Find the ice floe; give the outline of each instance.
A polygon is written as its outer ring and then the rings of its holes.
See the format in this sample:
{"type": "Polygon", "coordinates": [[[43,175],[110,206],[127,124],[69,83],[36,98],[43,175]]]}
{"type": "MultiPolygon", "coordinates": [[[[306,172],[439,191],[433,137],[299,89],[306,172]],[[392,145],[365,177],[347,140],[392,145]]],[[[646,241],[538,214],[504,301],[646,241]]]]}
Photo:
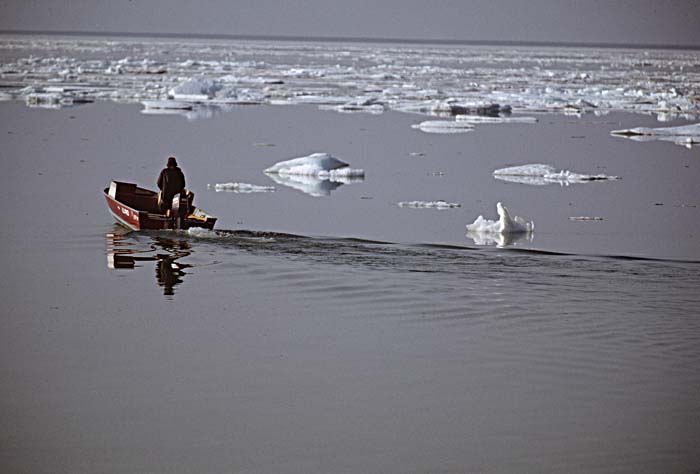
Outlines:
{"type": "Polygon", "coordinates": [[[205,101],[213,98],[216,93],[223,87],[219,82],[204,78],[199,78],[197,79],[189,79],[169,90],[168,96],[176,100],[185,101],[205,101]]]}
{"type": "Polygon", "coordinates": [[[526,220],[517,216],[511,217],[507,209],[498,201],[497,206],[498,220],[490,220],[486,219],[481,215],[471,224],[466,225],[467,233],[476,234],[507,234],[530,233],[534,230],[534,222],[526,220]]]}
{"type": "Polygon", "coordinates": [[[461,122],[465,122],[471,124],[491,124],[514,123],[521,123],[532,124],[537,123],[538,120],[534,117],[523,116],[509,117],[511,116],[503,117],[497,117],[477,115],[456,115],[456,121],[461,122]]]}
{"type": "Polygon", "coordinates": [[[363,169],[354,169],[349,167],[349,164],[338,159],[327,153],[315,153],[310,155],[280,162],[264,170],[266,174],[290,175],[309,176],[332,180],[348,178],[363,178],[365,173],[363,169]]]}
{"type": "Polygon", "coordinates": [[[441,210],[457,208],[461,207],[461,204],[457,203],[447,202],[443,200],[436,201],[406,201],[398,202],[397,205],[403,208],[426,209],[436,209],[441,210]]]}
{"type": "Polygon", "coordinates": [[[625,137],[633,140],[642,141],[648,141],[657,140],[670,141],[677,144],[690,147],[695,144],[700,144],[700,123],[696,123],[688,125],[671,127],[663,127],[653,128],[641,127],[629,129],[611,131],[611,135],[625,137]]]}
{"type": "Polygon", "coordinates": [[[424,132],[429,133],[449,134],[469,132],[473,130],[474,126],[467,122],[447,121],[426,121],[412,125],[412,128],[418,129],[424,132]]]}
{"type": "Polygon", "coordinates": [[[264,170],[265,174],[278,184],[296,189],[313,196],[328,196],[334,190],[344,184],[356,183],[364,181],[364,170],[350,168],[350,165],[327,153],[315,153],[307,156],[279,162],[264,170]]]}
{"type": "Polygon", "coordinates": [[[229,182],[227,183],[217,183],[213,185],[209,184],[207,186],[209,189],[213,189],[218,192],[223,191],[238,193],[254,193],[275,192],[275,186],[265,186],[236,182],[229,182]]]}
{"type": "Polygon", "coordinates": [[[392,110],[434,115],[507,117],[508,113],[551,112],[579,115],[590,113],[603,114],[613,111],[654,114],[661,120],[680,118],[693,120],[700,115],[700,73],[696,50],[648,50],[593,48],[498,48],[459,46],[349,44],[343,43],[280,43],[272,41],[201,41],[124,38],[47,38],[29,36],[4,38],[0,45],[0,52],[6,59],[0,66],[0,86],[4,98],[20,100],[33,93],[57,93],[57,98],[36,97],[27,103],[69,106],[89,101],[104,100],[134,103],[169,98],[185,102],[234,104],[243,103],[324,104],[340,112],[354,111],[375,113],[392,110]]]}
{"type": "Polygon", "coordinates": [[[582,183],[594,181],[609,180],[617,180],[621,178],[614,176],[610,176],[602,174],[594,175],[577,173],[566,170],[561,170],[557,171],[553,166],[544,164],[526,164],[494,170],[493,174],[495,178],[506,181],[523,184],[536,185],[558,184],[565,186],[575,183],[582,183]]]}

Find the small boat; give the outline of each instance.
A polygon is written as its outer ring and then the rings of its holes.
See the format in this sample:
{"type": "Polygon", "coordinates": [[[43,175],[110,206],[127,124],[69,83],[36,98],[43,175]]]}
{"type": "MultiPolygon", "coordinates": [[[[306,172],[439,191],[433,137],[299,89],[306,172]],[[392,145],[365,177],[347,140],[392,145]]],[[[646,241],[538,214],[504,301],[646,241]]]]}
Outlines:
{"type": "Polygon", "coordinates": [[[194,193],[186,190],[173,198],[171,209],[164,215],[160,209],[157,192],[138,187],[132,183],[112,181],[109,187],[104,189],[104,195],[110,212],[118,223],[132,230],[148,230],[187,229],[194,227],[212,229],[218,219],[193,206],[194,193]]]}

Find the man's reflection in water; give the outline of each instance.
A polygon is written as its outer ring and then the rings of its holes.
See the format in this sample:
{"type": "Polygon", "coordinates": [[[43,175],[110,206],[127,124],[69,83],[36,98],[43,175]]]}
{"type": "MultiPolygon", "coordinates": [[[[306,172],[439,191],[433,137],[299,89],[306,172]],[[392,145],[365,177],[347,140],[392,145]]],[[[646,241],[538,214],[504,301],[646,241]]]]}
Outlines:
{"type": "Polygon", "coordinates": [[[188,256],[192,253],[191,246],[186,240],[178,240],[157,236],[152,239],[147,248],[142,249],[134,248],[138,245],[137,241],[130,241],[123,232],[106,233],[107,244],[108,267],[112,269],[133,269],[137,267],[137,262],[152,261],[156,262],[155,272],[157,284],[163,288],[163,294],[168,297],[173,296],[175,287],[183,282],[183,278],[187,274],[184,270],[192,265],[179,263],[178,259],[188,256]],[[146,255],[163,249],[166,253],[159,252],[154,255],[146,255]]]}
{"type": "Polygon", "coordinates": [[[186,273],[182,270],[189,267],[190,265],[178,263],[177,259],[187,256],[191,253],[191,247],[188,242],[162,238],[156,238],[155,243],[165,250],[171,252],[167,254],[156,254],[157,261],[156,266],[156,277],[159,285],[163,287],[164,295],[169,296],[174,295],[174,287],[183,282],[182,278],[186,273]]]}

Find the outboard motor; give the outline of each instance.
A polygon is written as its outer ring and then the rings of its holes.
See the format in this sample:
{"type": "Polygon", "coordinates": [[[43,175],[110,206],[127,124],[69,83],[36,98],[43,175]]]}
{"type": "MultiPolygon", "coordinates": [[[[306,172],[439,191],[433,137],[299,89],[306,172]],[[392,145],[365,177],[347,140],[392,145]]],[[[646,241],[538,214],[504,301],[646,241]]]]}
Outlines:
{"type": "Polygon", "coordinates": [[[182,229],[186,217],[189,213],[189,201],[186,190],[183,192],[178,194],[173,198],[170,216],[173,220],[173,229],[182,229]]]}

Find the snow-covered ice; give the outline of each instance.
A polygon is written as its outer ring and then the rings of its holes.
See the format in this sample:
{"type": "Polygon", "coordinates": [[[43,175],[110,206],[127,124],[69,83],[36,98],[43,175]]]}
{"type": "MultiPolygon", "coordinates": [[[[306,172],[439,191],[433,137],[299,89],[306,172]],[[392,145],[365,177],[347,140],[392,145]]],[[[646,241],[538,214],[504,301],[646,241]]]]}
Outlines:
{"type": "Polygon", "coordinates": [[[344,178],[360,178],[364,177],[364,170],[350,168],[348,163],[342,161],[327,153],[315,153],[310,155],[280,162],[264,170],[265,174],[291,175],[310,176],[323,179],[336,180],[344,178]]]}
{"type": "Polygon", "coordinates": [[[511,217],[507,209],[498,201],[497,206],[498,220],[490,220],[486,219],[481,215],[471,224],[466,225],[467,233],[480,234],[506,234],[529,233],[534,230],[534,222],[526,220],[517,216],[511,217]]]}
{"type": "Polygon", "coordinates": [[[561,170],[557,171],[553,166],[544,164],[526,164],[494,170],[493,174],[495,178],[506,181],[524,184],[535,185],[559,184],[563,186],[575,183],[582,183],[594,181],[609,180],[617,180],[621,178],[614,176],[610,176],[602,174],[594,175],[577,173],[566,170],[561,170]]]}
{"type": "Polygon", "coordinates": [[[204,78],[196,78],[187,80],[169,90],[168,96],[176,100],[185,101],[205,101],[210,99],[223,87],[220,83],[216,81],[204,78]]]}

